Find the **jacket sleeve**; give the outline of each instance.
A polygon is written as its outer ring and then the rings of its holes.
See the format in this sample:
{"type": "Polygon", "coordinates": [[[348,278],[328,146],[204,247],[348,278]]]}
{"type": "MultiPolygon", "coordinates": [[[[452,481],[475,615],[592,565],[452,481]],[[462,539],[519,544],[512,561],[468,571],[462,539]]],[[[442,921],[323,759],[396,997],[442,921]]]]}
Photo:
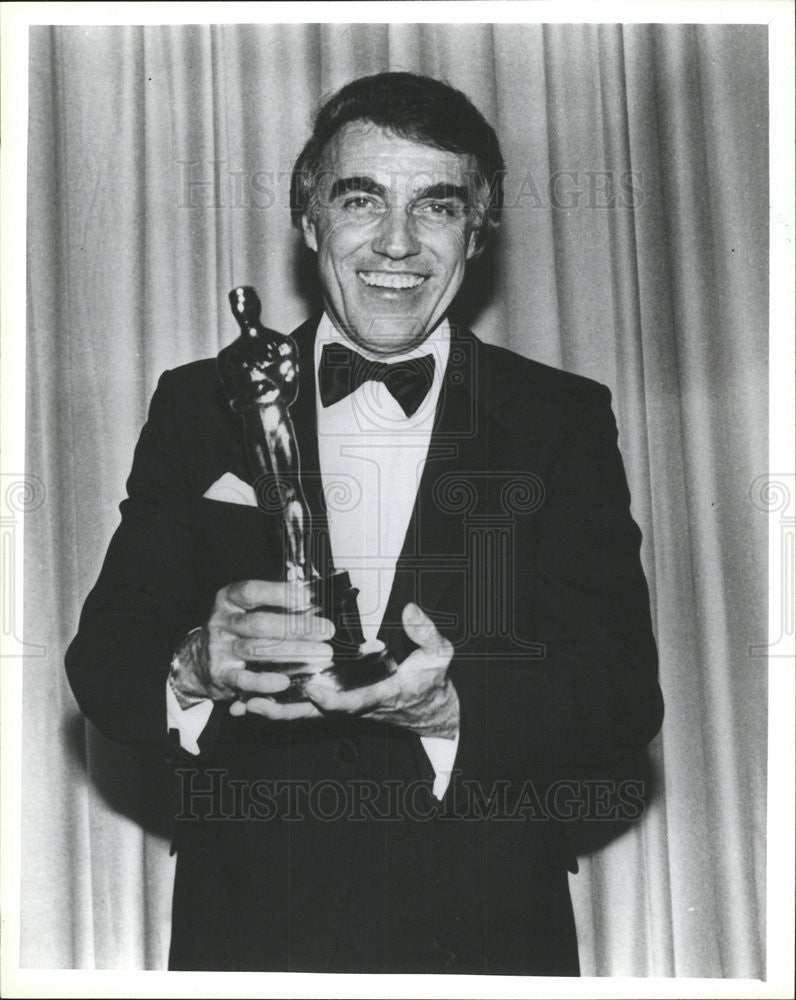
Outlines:
{"type": "Polygon", "coordinates": [[[457,767],[464,776],[483,781],[577,777],[617,764],[643,747],[658,732],[664,711],[657,679],[657,653],[651,625],[648,589],[639,558],[641,534],[630,514],[630,501],[608,389],[591,384],[589,391],[580,393],[561,432],[552,471],[545,477],[546,500],[535,545],[518,548],[516,616],[523,618],[523,631],[541,646],[541,655],[491,660],[454,662],[451,671],[461,703],[461,736],[457,767]]]}
{"type": "Polygon", "coordinates": [[[151,402],[148,418],[139,438],[127,487],[129,496],[121,503],[121,522],[112,538],[97,582],[85,602],[77,634],[66,653],[66,670],[81,711],[108,737],[128,744],[165,744],[167,730],[165,686],[173,652],[191,629],[202,623],[196,595],[191,522],[187,515],[188,489],[174,416],[173,376],[167,371],[161,378],[151,402]]]}

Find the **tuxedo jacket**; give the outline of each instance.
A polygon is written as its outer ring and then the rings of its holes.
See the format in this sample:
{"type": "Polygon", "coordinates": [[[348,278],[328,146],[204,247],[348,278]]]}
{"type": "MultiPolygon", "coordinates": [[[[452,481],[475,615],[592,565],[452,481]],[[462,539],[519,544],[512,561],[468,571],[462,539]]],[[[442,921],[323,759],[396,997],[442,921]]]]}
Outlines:
{"type": "MultiPolygon", "coordinates": [[[[418,602],[455,647],[449,672],[462,708],[455,776],[441,804],[431,794],[432,769],[417,737],[396,727],[345,716],[280,724],[251,715],[236,719],[218,704],[194,758],[167,740],[165,688],[172,654],[189,631],[207,621],[218,589],[236,580],[282,578],[284,559],[280,510],[208,500],[203,493],[227,471],[252,484],[240,420],[224,395],[213,358],[162,375],[136,449],[121,520],[65,661],[79,706],[103,733],[124,743],[161,745],[177,767],[181,795],[173,848],[177,851],[171,958],[172,968],[577,974],[577,952],[566,874],[575,867],[566,839],[566,822],[583,811],[588,777],[638,752],[660,728],[662,709],[647,587],[639,560],[640,533],[634,522],[607,388],[483,343],[456,323],[426,463],[380,634],[400,662],[413,648],[399,622],[405,603],[418,602]]],[[[314,559],[324,568],[330,559],[318,462],[314,379],[315,317],[293,333],[299,350],[300,388],[291,412],[301,455],[304,488],[312,514],[314,559]]]]}

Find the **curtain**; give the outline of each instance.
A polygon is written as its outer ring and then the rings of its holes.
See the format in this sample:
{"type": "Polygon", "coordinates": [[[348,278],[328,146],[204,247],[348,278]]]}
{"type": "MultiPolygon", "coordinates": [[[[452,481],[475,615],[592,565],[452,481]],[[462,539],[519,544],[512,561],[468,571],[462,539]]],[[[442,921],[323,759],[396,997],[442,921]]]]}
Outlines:
{"type": "Polygon", "coordinates": [[[317,291],[287,213],[288,177],[319,100],[350,78],[387,69],[409,69],[445,79],[468,94],[499,132],[508,169],[506,211],[492,267],[475,271],[465,307],[479,336],[536,359],[599,379],[611,388],[651,593],[667,719],[649,752],[651,793],[643,820],[581,855],[581,873],[571,878],[584,975],[759,977],[764,975],[766,660],[752,654],[766,642],[766,515],[750,500],[750,488],[767,470],[767,43],[765,26],[606,25],[290,24],[150,27],[33,27],[30,36],[27,406],[27,469],[43,484],[47,499],[26,517],[25,661],[21,966],[42,968],[159,969],[167,962],[172,865],[167,837],[171,787],[163,763],[104,740],[80,717],[63,673],[63,656],[115,525],[135,442],[160,371],[216,352],[236,335],[225,294],[235,284],[258,287],[267,325],[290,331],[317,305],[317,291]]]}

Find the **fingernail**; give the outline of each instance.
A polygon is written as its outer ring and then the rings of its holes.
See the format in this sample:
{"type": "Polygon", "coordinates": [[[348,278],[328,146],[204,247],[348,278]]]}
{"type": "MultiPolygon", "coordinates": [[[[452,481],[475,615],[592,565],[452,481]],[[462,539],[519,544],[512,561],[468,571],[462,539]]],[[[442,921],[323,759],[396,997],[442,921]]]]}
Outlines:
{"type": "Polygon", "coordinates": [[[318,624],[319,633],[324,636],[330,638],[335,634],[336,629],[334,623],[328,619],[318,616],[317,620],[318,624]]]}
{"type": "Polygon", "coordinates": [[[310,681],[304,684],[303,690],[304,696],[309,700],[314,702],[323,701],[323,691],[320,685],[313,681],[310,681]]]}

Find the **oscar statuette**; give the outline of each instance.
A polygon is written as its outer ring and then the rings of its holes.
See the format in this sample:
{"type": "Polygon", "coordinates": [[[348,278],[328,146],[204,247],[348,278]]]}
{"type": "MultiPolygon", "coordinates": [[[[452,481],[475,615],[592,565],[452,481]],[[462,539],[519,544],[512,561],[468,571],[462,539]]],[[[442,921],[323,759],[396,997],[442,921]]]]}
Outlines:
{"type": "Polygon", "coordinates": [[[390,675],[396,668],[395,660],[381,642],[365,644],[356,599],[358,593],[345,570],[334,570],[321,576],[310,559],[310,514],[301,479],[300,455],[290,412],[299,388],[298,350],[293,339],[263,326],[260,320],[261,305],[255,290],[248,286],[235,287],[228,297],[241,335],[218,354],[218,372],[233,411],[241,416],[257,500],[264,494],[276,498],[281,510],[284,544],[284,580],[306,584],[320,613],[334,623],[336,631],[331,643],[334,658],[331,665],[283,664],[256,661],[248,662],[247,668],[285,672],[290,678],[290,687],[272,697],[281,702],[305,701],[304,684],[319,672],[339,690],[349,690],[369,685],[390,675]]]}

